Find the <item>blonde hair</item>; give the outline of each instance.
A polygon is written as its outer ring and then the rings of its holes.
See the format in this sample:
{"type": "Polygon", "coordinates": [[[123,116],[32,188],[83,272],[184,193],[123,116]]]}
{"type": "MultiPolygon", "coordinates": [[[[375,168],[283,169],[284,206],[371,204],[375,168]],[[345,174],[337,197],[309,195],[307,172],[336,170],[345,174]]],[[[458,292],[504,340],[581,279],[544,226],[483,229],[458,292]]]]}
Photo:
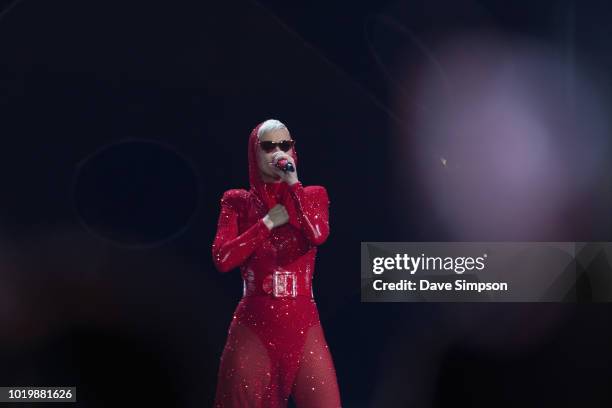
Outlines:
{"type": "Polygon", "coordinates": [[[258,139],[262,139],[261,138],[266,132],[274,130],[283,129],[287,129],[286,125],[279,121],[280,120],[273,119],[269,119],[265,121],[264,121],[260,127],[259,127],[257,135],[258,139]]]}

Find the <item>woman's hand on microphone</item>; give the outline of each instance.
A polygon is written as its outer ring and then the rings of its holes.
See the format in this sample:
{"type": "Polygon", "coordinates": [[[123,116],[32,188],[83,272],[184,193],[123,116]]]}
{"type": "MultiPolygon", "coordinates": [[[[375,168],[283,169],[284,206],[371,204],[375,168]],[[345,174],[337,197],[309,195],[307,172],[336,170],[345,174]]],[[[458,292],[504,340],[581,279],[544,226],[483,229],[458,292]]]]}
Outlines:
{"type": "Polygon", "coordinates": [[[297,174],[297,169],[293,158],[288,154],[279,150],[278,152],[274,153],[272,157],[272,162],[268,164],[272,169],[281,179],[283,181],[290,185],[294,184],[299,181],[297,174]],[[285,172],[277,167],[277,162],[281,159],[285,159],[290,162],[294,169],[293,173],[289,171],[285,172]]]}
{"type": "Polygon", "coordinates": [[[281,204],[278,204],[271,208],[267,214],[263,219],[263,220],[267,227],[271,230],[271,229],[282,225],[288,222],[289,218],[288,214],[285,207],[281,204]]]}

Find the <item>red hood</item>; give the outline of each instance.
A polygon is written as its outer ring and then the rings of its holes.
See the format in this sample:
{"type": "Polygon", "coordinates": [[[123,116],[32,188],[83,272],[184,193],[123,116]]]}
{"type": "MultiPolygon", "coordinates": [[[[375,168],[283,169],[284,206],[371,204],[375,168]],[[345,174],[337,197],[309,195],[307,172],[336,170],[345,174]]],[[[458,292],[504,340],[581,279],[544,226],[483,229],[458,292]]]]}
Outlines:
{"type": "MultiPolygon", "coordinates": [[[[279,202],[284,204],[290,197],[287,193],[287,184],[283,182],[279,183],[266,183],[262,180],[259,168],[257,162],[257,158],[258,138],[257,133],[263,122],[255,127],[252,131],[249,138],[248,152],[249,172],[249,181],[251,191],[270,209],[279,202]],[[275,190],[281,197],[278,201],[274,194],[269,193],[275,190]],[[265,188],[267,184],[269,188],[265,188]]],[[[292,155],[297,168],[297,155],[295,145],[292,150],[292,155]]]]}

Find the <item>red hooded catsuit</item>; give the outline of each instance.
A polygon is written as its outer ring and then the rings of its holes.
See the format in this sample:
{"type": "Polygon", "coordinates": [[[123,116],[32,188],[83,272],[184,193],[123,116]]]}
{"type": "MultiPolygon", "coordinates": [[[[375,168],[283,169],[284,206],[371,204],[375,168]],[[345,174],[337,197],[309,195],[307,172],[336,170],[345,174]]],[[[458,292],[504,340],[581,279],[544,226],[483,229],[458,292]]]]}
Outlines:
{"type": "MultiPolygon", "coordinates": [[[[303,187],[299,181],[291,186],[286,183],[263,183],[257,163],[258,130],[261,124],[250,133],[248,151],[250,190],[233,189],[225,192],[221,200],[221,211],[212,250],[213,258],[217,268],[224,273],[239,266],[244,282],[243,296],[234,313],[219,367],[215,407],[286,407],[290,394],[299,408],[340,408],[340,400],[334,366],[322,329],[311,285],[317,249],[327,238],[329,233],[328,212],[329,200],[325,188],[321,186],[303,187]],[[262,219],[276,203],[284,204],[290,218],[286,224],[269,230],[262,219]]],[[[297,165],[297,157],[294,147],[291,155],[297,165]]]]}

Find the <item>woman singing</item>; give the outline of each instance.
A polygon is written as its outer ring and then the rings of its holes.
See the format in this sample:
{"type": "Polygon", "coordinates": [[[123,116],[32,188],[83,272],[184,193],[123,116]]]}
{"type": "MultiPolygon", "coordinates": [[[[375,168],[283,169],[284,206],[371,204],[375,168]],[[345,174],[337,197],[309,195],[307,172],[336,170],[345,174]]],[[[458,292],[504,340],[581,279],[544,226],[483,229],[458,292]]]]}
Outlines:
{"type": "Polygon", "coordinates": [[[215,402],[215,407],[286,407],[290,396],[299,408],[337,408],[341,406],[335,370],[312,294],[312,283],[317,247],[325,242],[329,233],[328,213],[329,201],[326,189],[321,186],[305,187],[299,182],[296,169],[297,159],[294,143],[286,126],[279,121],[271,119],[259,124],[250,135],[248,149],[250,190],[234,189],[226,191],[221,200],[221,210],[217,231],[212,248],[213,259],[218,270],[226,272],[239,267],[244,281],[243,296],[234,313],[219,368],[215,402]]]}

